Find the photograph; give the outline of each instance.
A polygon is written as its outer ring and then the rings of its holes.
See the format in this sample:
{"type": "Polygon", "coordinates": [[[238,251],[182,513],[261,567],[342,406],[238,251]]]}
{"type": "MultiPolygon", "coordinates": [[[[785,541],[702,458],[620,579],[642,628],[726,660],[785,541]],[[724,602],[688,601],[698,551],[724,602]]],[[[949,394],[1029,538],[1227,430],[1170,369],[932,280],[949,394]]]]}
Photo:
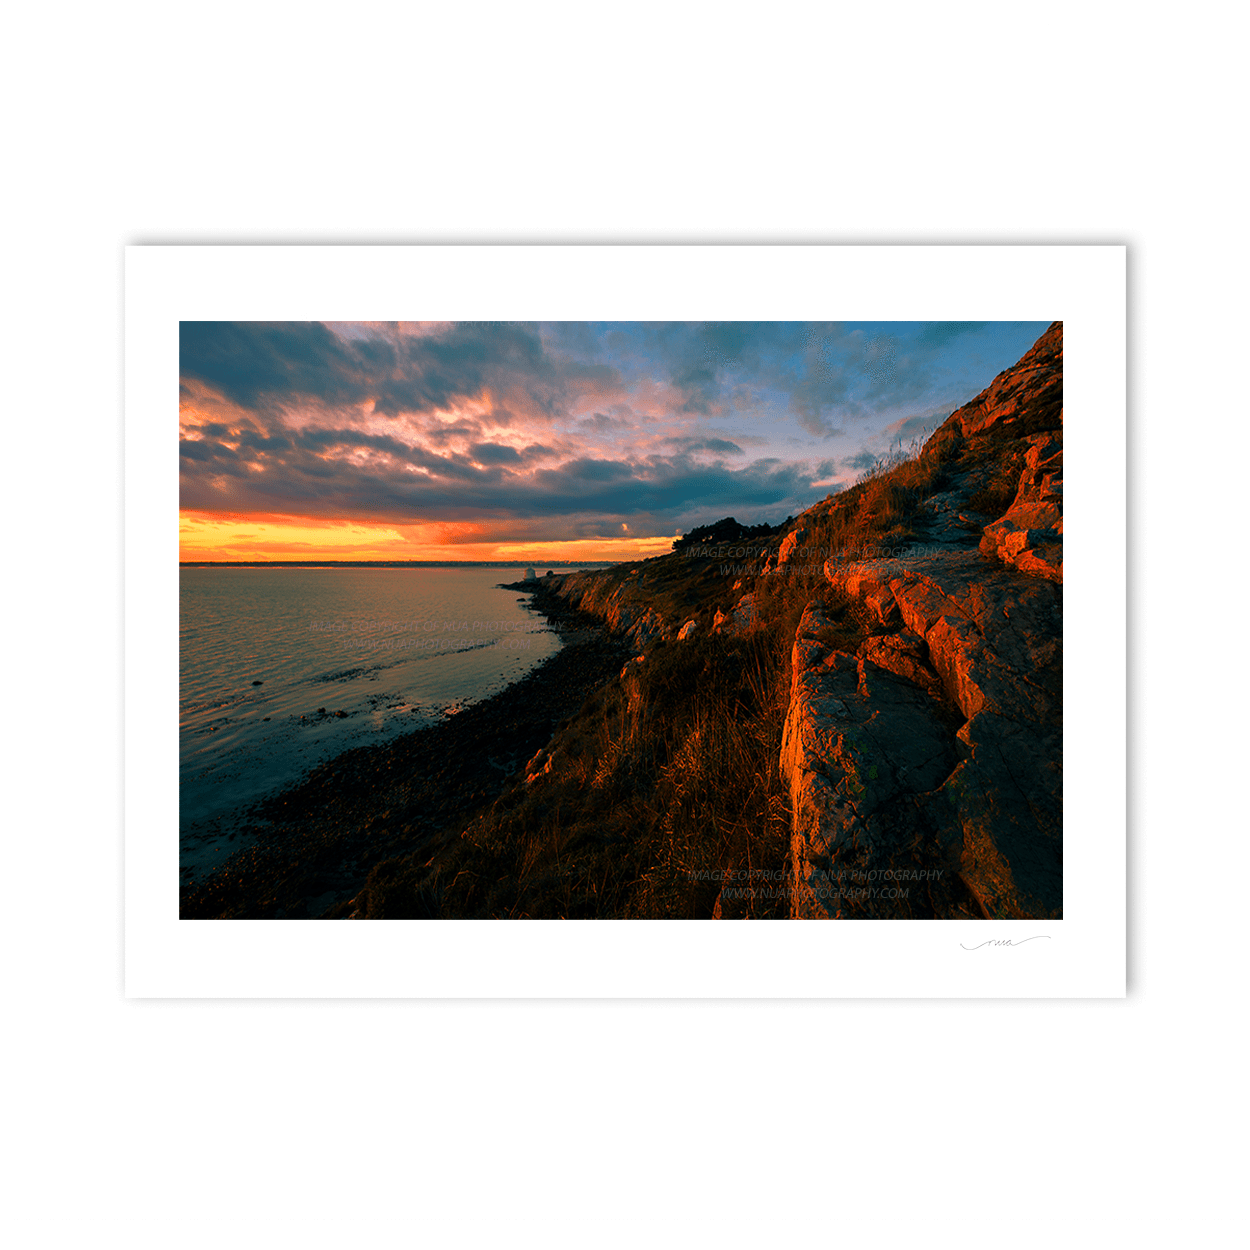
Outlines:
{"type": "Polygon", "coordinates": [[[180,321],[178,327],[179,916],[183,919],[625,919],[1058,920],[1063,919],[1063,321],[180,321]]]}

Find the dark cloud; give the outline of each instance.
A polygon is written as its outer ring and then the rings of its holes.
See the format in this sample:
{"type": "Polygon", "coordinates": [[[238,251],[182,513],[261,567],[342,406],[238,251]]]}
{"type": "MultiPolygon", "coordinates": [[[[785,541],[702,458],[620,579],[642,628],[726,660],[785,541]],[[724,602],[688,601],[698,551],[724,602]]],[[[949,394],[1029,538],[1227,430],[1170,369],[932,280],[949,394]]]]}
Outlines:
{"type": "Polygon", "coordinates": [[[734,455],[744,455],[742,448],[732,441],[716,438],[708,438],[690,444],[685,450],[692,451],[703,450],[721,454],[734,455]]]}
{"type": "Polygon", "coordinates": [[[505,445],[490,443],[481,443],[473,445],[470,449],[472,459],[481,464],[519,464],[522,458],[520,453],[516,448],[505,445]]]}
{"type": "Polygon", "coordinates": [[[475,422],[458,422],[450,425],[433,425],[423,432],[423,436],[427,441],[442,444],[454,438],[477,439],[482,433],[481,425],[475,422]]]}
{"type": "Polygon", "coordinates": [[[344,407],[370,403],[383,416],[446,410],[489,394],[497,398],[492,415],[498,424],[511,424],[515,409],[550,417],[565,415],[567,400],[580,387],[621,385],[620,373],[610,365],[554,356],[547,352],[536,326],[459,322],[440,333],[342,338],[320,323],[260,323],[182,322],[180,329],[181,377],[210,386],[241,407],[255,411],[312,401],[323,407],[344,407]]]}
{"type": "Polygon", "coordinates": [[[599,433],[614,433],[630,431],[634,428],[631,422],[621,417],[610,415],[601,412],[597,412],[590,416],[581,420],[577,423],[581,428],[599,433]]]}
{"type": "Polygon", "coordinates": [[[867,450],[843,459],[842,464],[847,468],[858,471],[862,471],[872,468],[878,461],[879,457],[867,450]]]}
{"type": "Polygon", "coordinates": [[[593,482],[608,482],[631,476],[632,472],[631,466],[625,462],[596,459],[576,459],[568,462],[557,470],[546,470],[545,474],[567,474],[575,478],[593,482]]]}
{"type": "Polygon", "coordinates": [[[663,440],[665,444],[671,445],[687,452],[708,451],[720,454],[732,454],[739,455],[744,454],[742,448],[737,444],[728,440],[717,438],[700,438],[671,436],[663,440]]]}
{"type": "Polygon", "coordinates": [[[241,407],[254,408],[266,397],[314,396],[329,404],[357,402],[364,388],[365,368],[371,354],[357,346],[352,348],[320,323],[266,323],[182,322],[180,326],[180,376],[210,385],[241,407]]]}
{"type": "Polygon", "coordinates": [[[291,440],[282,434],[264,435],[250,430],[243,433],[239,440],[240,447],[264,452],[274,452],[288,450],[292,445],[291,440]]]}
{"type": "Polygon", "coordinates": [[[522,462],[552,453],[537,443],[520,452],[494,444],[476,444],[468,453],[443,455],[384,436],[348,429],[306,429],[288,439],[240,436],[238,452],[213,439],[183,440],[182,506],[186,509],[215,512],[288,512],[317,517],[351,517],[395,524],[487,518],[560,519],[591,514],[630,524],[632,533],[667,532],[687,514],[783,505],[806,493],[814,477],[807,465],[763,458],[733,471],[720,462],[708,465],[692,459],[693,447],[639,461],[586,457],[521,473],[522,462]]]}
{"type": "Polygon", "coordinates": [[[195,462],[207,463],[219,458],[224,459],[237,459],[236,453],[215,440],[209,439],[183,440],[180,446],[180,454],[184,459],[195,462]]]}

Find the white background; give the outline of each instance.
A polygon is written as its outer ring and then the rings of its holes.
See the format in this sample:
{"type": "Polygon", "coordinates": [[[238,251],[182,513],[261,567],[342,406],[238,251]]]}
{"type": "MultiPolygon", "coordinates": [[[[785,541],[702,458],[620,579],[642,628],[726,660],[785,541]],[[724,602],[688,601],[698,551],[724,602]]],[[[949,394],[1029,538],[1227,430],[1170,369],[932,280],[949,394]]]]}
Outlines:
{"type": "Polygon", "coordinates": [[[1243,1119],[1245,807],[1237,801],[1245,685],[1236,597],[1244,491],[1244,204],[1238,187],[1240,40],[1223,5],[1191,5],[1180,19],[1091,3],[1017,8],[996,4],[805,9],[799,6],[465,6],[451,19],[443,9],[269,5],[29,7],[6,19],[4,401],[12,595],[6,614],[6,837],[5,1227],[19,1246],[501,1245],[760,1244],[811,1238],[867,1245],[1223,1245],[1235,1239],[1243,1119]],[[486,241],[1112,242],[1129,245],[1130,557],[1129,995],[1125,1001],[555,1004],[140,1002],[123,999],[121,864],[121,247],[155,241],[443,242],[486,241]]]}

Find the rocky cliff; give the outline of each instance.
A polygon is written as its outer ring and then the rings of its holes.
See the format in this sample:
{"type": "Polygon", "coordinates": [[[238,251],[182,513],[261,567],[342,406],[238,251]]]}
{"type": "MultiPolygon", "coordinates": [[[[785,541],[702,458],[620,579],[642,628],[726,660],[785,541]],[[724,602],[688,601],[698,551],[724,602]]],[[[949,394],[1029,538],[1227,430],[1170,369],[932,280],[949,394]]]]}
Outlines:
{"type": "Polygon", "coordinates": [[[912,545],[885,559],[830,558],[823,569],[830,592],[861,605],[879,628],[851,654],[821,643],[823,604],[815,600],[804,614],[795,640],[791,700],[783,744],[783,765],[793,801],[793,915],[837,917],[853,889],[934,872],[958,874],[987,917],[1059,917],[1062,910],[1062,325],[1056,322],[1021,361],[943,423],[920,454],[921,467],[937,466],[941,488],[920,501],[912,545]]]}
{"type": "Polygon", "coordinates": [[[567,575],[555,589],[558,596],[567,601],[571,606],[603,620],[613,632],[621,634],[636,646],[643,647],[658,638],[673,636],[673,621],[665,619],[663,613],[647,602],[645,574],[633,571],[620,581],[592,572],[581,572],[567,575]]]}
{"type": "Polygon", "coordinates": [[[552,579],[552,593],[572,607],[600,619],[640,650],[659,640],[676,641],[707,634],[741,634],[756,621],[752,592],[746,588],[767,555],[774,557],[777,546],[789,540],[787,535],[766,533],[740,542],[696,549],[696,554],[677,553],[639,564],[618,566],[615,570],[579,572],[552,579]],[[728,569],[743,569],[742,575],[726,574],[728,569]]]}
{"type": "Polygon", "coordinates": [[[604,621],[641,651],[717,634],[741,637],[777,627],[785,604],[793,607],[780,765],[790,802],[789,914],[796,918],[902,918],[951,914],[1025,918],[1062,916],[1062,325],[1055,322],[1022,359],[939,427],[916,458],[811,508],[783,529],[721,553],[737,565],[672,557],[552,580],[555,595],[604,621]]]}

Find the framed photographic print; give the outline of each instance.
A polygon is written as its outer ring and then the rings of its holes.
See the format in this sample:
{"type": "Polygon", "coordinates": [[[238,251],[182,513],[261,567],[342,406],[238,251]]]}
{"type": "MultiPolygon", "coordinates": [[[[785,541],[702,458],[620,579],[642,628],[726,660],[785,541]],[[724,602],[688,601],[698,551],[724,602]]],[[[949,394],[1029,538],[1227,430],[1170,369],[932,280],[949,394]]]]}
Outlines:
{"type": "Polygon", "coordinates": [[[127,994],[143,997],[1106,997],[1125,993],[1125,253],[1123,247],[433,246],[427,247],[135,247],[127,250],[127,994]]]}

